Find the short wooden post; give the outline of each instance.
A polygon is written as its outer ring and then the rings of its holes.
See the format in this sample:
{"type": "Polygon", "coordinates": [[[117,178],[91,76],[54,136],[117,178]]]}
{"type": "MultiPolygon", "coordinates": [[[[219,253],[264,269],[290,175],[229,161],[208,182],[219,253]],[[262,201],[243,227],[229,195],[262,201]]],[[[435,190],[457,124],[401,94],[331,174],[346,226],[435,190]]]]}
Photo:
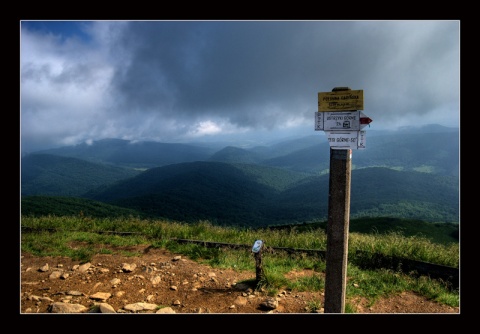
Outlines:
{"type": "Polygon", "coordinates": [[[264,243],[263,240],[256,240],[252,248],[252,252],[254,253],[256,269],[256,282],[257,286],[263,279],[264,275],[262,264],[262,251],[264,243]]]}

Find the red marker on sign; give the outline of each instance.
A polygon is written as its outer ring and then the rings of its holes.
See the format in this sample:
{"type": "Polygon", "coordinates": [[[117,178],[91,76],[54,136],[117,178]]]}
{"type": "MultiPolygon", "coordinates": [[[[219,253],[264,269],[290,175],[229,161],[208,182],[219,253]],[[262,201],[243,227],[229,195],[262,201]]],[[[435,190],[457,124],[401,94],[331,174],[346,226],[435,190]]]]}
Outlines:
{"type": "Polygon", "coordinates": [[[370,124],[373,120],[367,116],[362,112],[360,110],[360,115],[359,120],[360,128],[364,128],[365,126],[370,124]]]}
{"type": "Polygon", "coordinates": [[[361,117],[360,120],[360,124],[370,124],[372,121],[373,120],[368,117],[361,117]]]}

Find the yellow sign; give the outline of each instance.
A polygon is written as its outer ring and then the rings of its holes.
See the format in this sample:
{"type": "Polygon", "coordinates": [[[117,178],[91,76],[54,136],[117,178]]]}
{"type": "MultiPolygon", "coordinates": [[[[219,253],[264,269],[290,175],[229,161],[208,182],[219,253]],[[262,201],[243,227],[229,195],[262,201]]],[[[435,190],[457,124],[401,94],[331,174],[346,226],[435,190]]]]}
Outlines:
{"type": "Polygon", "coordinates": [[[318,112],[341,111],[349,111],[362,110],[364,109],[363,100],[363,90],[341,90],[343,91],[325,92],[318,92],[318,112]]]}

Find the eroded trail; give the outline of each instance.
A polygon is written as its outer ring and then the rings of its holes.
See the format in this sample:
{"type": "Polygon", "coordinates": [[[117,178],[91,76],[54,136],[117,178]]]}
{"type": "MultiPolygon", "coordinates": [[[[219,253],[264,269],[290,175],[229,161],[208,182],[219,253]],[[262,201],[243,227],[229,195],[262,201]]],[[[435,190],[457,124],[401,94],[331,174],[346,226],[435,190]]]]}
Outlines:
{"type": "MultiPolygon", "coordinates": [[[[120,249],[116,249],[115,254],[101,254],[95,255],[89,265],[79,267],[82,263],[63,257],[35,257],[29,254],[22,254],[21,263],[21,313],[51,313],[53,304],[58,302],[83,305],[85,312],[93,311],[95,304],[106,303],[117,313],[154,313],[160,308],[169,307],[176,313],[311,313],[314,305],[323,305],[323,292],[303,292],[282,290],[275,296],[268,296],[266,292],[254,291],[247,283],[255,279],[255,273],[212,268],[176,254],[160,249],[151,249],[144,245],[121,249],[130,253],[141,253],[141,256],[124,256],[119,253],[120,249]],[[147,308],[138,310],[130,305],[140,303],[155,305],[154,309],[147,308]],[[274,307],[265,302],[273,298],[276,300],[274,307]]],[[[379,300],[373,305],[368,305],[366,301],[359,298],[346,301],[356,307],[356,313],[459,313],[459,308],[454,308],[431,301],[410,292],[406,292],[399,295],[379,300]]],[[[302,276],[319,274],[309,270],[288,273],[288,279],[297,279],[302,276]]]]}

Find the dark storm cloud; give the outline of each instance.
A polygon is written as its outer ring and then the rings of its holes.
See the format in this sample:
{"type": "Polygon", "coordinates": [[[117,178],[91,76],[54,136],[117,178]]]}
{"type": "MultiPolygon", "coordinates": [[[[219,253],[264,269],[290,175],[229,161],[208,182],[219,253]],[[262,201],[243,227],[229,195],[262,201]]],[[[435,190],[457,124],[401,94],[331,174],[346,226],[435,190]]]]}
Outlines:
{"type": "Polygon", "coordinates": [[[458,62],[456,46],[459,32],[453,29],[457,23],[391,22],[323,22],[311,21],[289,22],[266,22],[235,21],[231,22],[130,22],[118,44],[119,52],[130,55],[129,62],[117,70],[113,83],[121,101],[127,109],[154,112],[168,117],[193,118],[220,116],[242,127],[272,126],[295,112],[310,117],[309,111],[315,111],[317,91],[329,91],[336,86],[349,86],[353,89],[364,89],[370,110],[391,116],[392,103],[398,113],[427,113],[444,103],[442,95],[446,93],[454,99],[458,95],[457,70],[449,65],[458,62]],[[451,78],[444,78],[445,69],[451,73],[451,78]],[[276,117],[268,116],[270,110],[276,117]]]}
{"type": "Polygon", "coordinates": [[[336,42],[332,32],[337,36],[348,36],[350,23],[334,23],[337,27],[328,27],[333,23],[313,22],[243,22],[131,22],[121,41],[121,51],[130,54],[130,61],[126,67],[118,69],[113,81],[123,103],[131,109],[145,110],[178,117],[221,116],[241,126],[257,126],[259,122],[269,124],[277,120],[269,118],[262,121],[262,114],[270,109],[277,111],[277,119],[281,119],[283,114],[298,113],[307,110],[305,104],[311,102],[310,110],[314,111],[317,90],[322,82],[333,82],[338,66],[345,67],[349,62],[340,62],[338,53],[346,52],[350,43],[347,38],[346,44],[332,51],[336,42]]]}
{"type": "Polygon", "coordinates": [[[434,123],[449,126],[458,126],[459,115],[460,31],[459,21],[96,21],[79,23],[81,33],[75,31],[75,24],[57,24],[48,31],[49,24],[39,24],[40,29],[27,25],[22,31],[21,83],[22,87],[22,138],[27,142],[53,142],[65,144],[108,137],[142,140],[178,141],[201,137],[245,133],[256,135],[296,129],[300,131],[313,131],[313,114],[317,109],[317,94],[342,85],[364,92],[364,113],[374,120],[372,127],[383,128],[434,123]]]}

